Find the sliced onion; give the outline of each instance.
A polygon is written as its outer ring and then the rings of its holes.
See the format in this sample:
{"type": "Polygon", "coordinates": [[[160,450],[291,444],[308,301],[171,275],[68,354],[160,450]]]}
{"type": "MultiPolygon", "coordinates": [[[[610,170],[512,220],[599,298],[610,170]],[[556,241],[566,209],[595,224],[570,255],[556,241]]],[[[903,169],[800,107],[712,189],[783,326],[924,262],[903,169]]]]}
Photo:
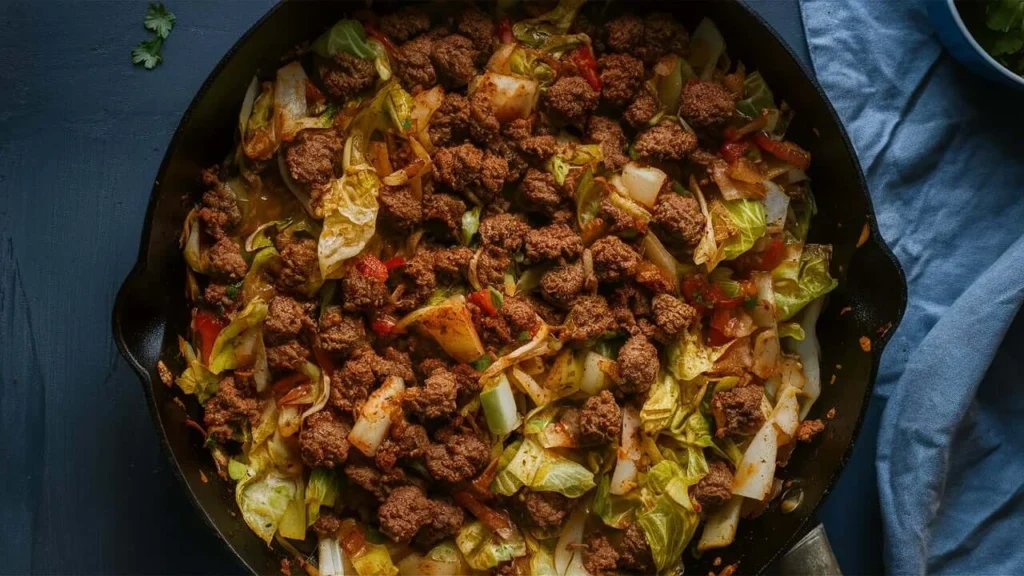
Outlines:
{"type": "Polygon", "coordinates": [[[668,277],[674,280],[673,286],[677,288],[682,276],[681,265],[651,230],[645,236],[643,240],[644,255],[656,266],[668,274],[668,277]]]}
{"type": "Polygon", "coordinates": [[[611,380],[607,373],[615,369],[615,362],[593,351],[588,351],[584,359],[583,375],[580,384],[580,390],[585,393],[591,396],[597,395],[603,390],[609,388],[611,384],[611,380]]]}
{"type": "Polygon", "coordinates": [[[525,79],[487,71],[485,74],[474,79],[474,83],[471,87],[471,96],[479,92],[492,101],[495,118],[503,124],[519,118],[526,118],[530,116],[537,101],[538,95],[538,83],[533,80],[525,79]]]}
{"type": "Polygon", "coordinates": [[[477,333],[465,301],[465,296],[457,295],[439,305],[431,307],[417,318],[416,324],[419,329],[434,339],[447,354],[459,362],[468,363],[476,360],[486,352],[477,333]]]}
{"type": "Polygon", "coordinates": [[[727,547],[734,541],[740,517],[740,513],[744,498],[734,495],[725,503],[709,514],[700,540],[698,544],[698,551],[702,552],[707,550],[727,547]]]}
{"type": "Polygon", "coordinates": [[[634,162],[629,162],[623,167],[621,179],[631,198],[643,205],[653,209],[657,197],[667,179],[667,175],[657,168],[650,166],[643,166],[634,162]]]}
{"type": "Polygon", "coordinates": [[[537,320],[541,325],[530,341],[506,355],[499,358],[483,373],[482,380],[489,380],[509,367],[528,357],[532,357],[539,348],[544,345],[550,330],[549,326],[537,315],[537,320]]]}
{"type": "Polygon", "coordinates": [[[753,438],[737,468],[732,489],[732,493],[756,500],[763,500],[770,494],[774,477],[778,444],[777,434],[774,425],[771,421],[766,421],[753,438]]]}
{"type": "Polygon", "coordinates": [[[780,435],[779,444],[784,445],[792,439],[796,432],[800,424],[799,409],[799,398],[800,390],[794,387],[790,387],[783,390],[779,396],[769,419],[776,427],[780,435]]]}
{"type": "Polygon", "coordinates": [[[780,360],[777,371],[780,377],[778,389],[780,391],[790,387],[801,389],[805,388],[807,383],[802,364],[799,359],[789,356],[784,355],[780,360]]]}
{"type": "Polygon", "coordinates": [[[540,386],[535,379],[517,366],[513,366],[510,371],[511,379],[521,391],[529,396],[536,406],[544,406],[550,402],[550,396],[547,390],[540,386]]]}
{"type": "Polygon", "coordinates": [[[560,534],[555,547],[554,560],[556,572],[559,576],[584,576],[588,575],[583,563],[583,535],[588,512],[585,506],[578,506],[570,516],[560,534]]]}
{"type": "Polygon", "coordinates": [[[201,250],[201,239],[200,228],[198,220],[198,210],[193,208],[186,217],[181,238],[181,243],[186,262],[193,271],[201,274],[205,273],[205,268],[201,250]]]}
{"type": "Polygon", "coordinates": [[[720,190],[723,198],[728,201],[747,199],[762,200],[766,195],[766,189],[763,183],[755,184],[732,179],[729,175],[729,167],[725,162],[717,161],[712,164],[710,172],[713,180],[720,190]]]}
{"type": "Polygon", "coordinates": [[[488,71],[499,73],[503,72],[507,70],[506,63],[518,45],[514,42],[510,43],[502,44],[491,56],[487,63],[486,67],[488,71]]]}
{"type": "Polygon", "coordinates": [[[638,463],[643,454],[641,438],[641,425],[638,411],[632,406],[627,406],[623,409],[621,438],[619,448],[617,452],[617,461],[610,484],[610,494],[623,495],[637,487],[638,463]]]}
{"type": "Polygon", "coordinates": [[[796,341],[790,338],[790,349],[799,356],[804,380],[800,417],[804,419],[821,393],[820,348],[816,331],[816,324],[824,302],[824,297],[820,297],[807,305],[801,313],[800,324],[806,335],[802,341],[796,341]]]}
{"type": "Polygon", "coordinates": [[[292,436],[298,432],[300,427],[301,421],[298,406],[291,405],[289,406],[283,406],[280,410],[278,416],[278,429],[281,436],[286,437],[292,436]]]}
{"type": "Polygon", "coordinates": [[[270,376],[265,343],[261,332],[256,342],[253,369],[253,378],[257,392],[261,392],[266,388],[270,381],[270,376]]]}
{"type": "Polygon", "coordinates": [[[332,535],[320,539],[318,545],[318,565],[317,567],[319,576],[345,576],[354,574],[354,571],[347,573],[345,568],[347,563],[346,559],[336,535],[332,535]]]}
{"type": "Polygon", "coordinates": [[[474,290],[481,290],[482,286],[479,280],[478,273],[478,262],[483,250],[481,246],[474,254],[469,263],[468,272],[468,279],[474,290]]]}
{"type": "Polygon", "coordinates": [[[762,328],[773,328],[776,326],[774,292],[771,274],[766,272],[752,272],[751,279],[757,288],[757,296],[755,304],[750,310],[750,314],[753,319],[756,326],[762,328]]]}
{"type": "Polygon", "coordinates": [[[320,372],[319,385],[319,389],[313,404],[304,412],[301,417],[303,421],[310,416],[318,412],[324,408],[328,402],[331,388],[330,385],[330,379],[326,370],[317,370],[320,372]]]}
{"type": "Polygon", "coordinates": [[[497,384],[482,391],[480,395],[480,400],[488,427],[492,434],[499,437],[504,437],[517,428],[521,421],[519,417],[514,397],[507,377],[503,373],[499,378],[497,384]]]}
{"type": "Polygon", "coordinates": [[[274,104],[274,123],[275,131],[281,142],[290,142],[303,128],[320,126],[320,119],[313,117],[307,117],[306,91],[307,76],[300,62],[294,61],[278,69],[275,83],[274,104]]]}
{"type": "Polygon", "coordinates": [[[766,329],[757,334],[754,341],[753,356],[753,364],[750,370],[759,377],[765,379],[771,377],[775,371],[780,355],[780,344],[777,332],[773,329],[766,329]]]}
{"type": "Polygon", "coordinates": [[[239,127],[240,141],[244,142],[247,125],[252,112],[255,101],[260,89],[258,78],[255,75],[247,88],[239,114],[239,127]]]}
{"type": "Polygon", "coordinates": [[[765,208],[767,227],[768,233],[777,233],[782,231],[784,227],[787,215],[790,199],[785,193],[780,186],[773,182],[766,180],[763,184],[767,192],[763,201],[765,208]]]}
{"type": "Polygon", "coordinates": [[[578,435],[563,422],[553,422],[546,425],[539,435],[539,441],[542,446],[547,449],[556,448],[576,448],[578,445],[578,435]]]}
{"type": "Polygon", "coordinates": [[[380,445],[387,436],[392,422],[393,413],[398,409],[398,402],[405,389],[404,380],[396,376],[389,376],[382,386],[373,392],[360,410],[360,414],[348,437],[348,442],[367,456],[373,457],[380,445]]]}
{"type": "Polygon", "coordinates": [[[691,53],[690,62],[702,80],[710,80],[717,65],[719,59],[725,51],[725,40],[721,33],[713,22],[705,17],[698,25],[691,37],[690,46],[691,53]]]}
{"type": "Polygon", "coordinates": [[[445,93],[442,87],[439,85],[428,90],[419,92],[413,99],[413,105],[410,113],[410,117],[414,124],[413,131],[418,132],[423,130],[427,127],[432,116],[443,104],[445,93]]]}

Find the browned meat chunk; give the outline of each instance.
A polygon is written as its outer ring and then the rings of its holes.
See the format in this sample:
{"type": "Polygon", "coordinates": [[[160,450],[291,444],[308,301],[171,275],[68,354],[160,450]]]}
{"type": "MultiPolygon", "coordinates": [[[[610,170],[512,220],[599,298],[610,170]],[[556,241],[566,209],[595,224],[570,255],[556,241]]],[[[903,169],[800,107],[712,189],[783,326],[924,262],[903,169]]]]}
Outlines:
{"type": "Polygon", "coordinates": [[[638,135],[634,143],[634,149],[639,156],[645,158],[664,161],[673,160],[682,160],[697,147],[697,137],[686,131],[674,121],[664,121],[659,124],[646,130],[638,135]]]}
{"type": "Polygon", "coordinates": [[[525,236],[530,229],[529,225],[510,213],[503,213],[483,220],[480,225],[479,231],[482,242],[485,246],[493,246],[508,252],[516,252],[522,247],[525,236]]]}
{"type": "Polygon", "coordinates": [[[801,442],[809,443],[819,434],[824,431],[825,427],[824,423],[818,419],[813,420],[806,420],[801,423],[796,433],[796,439],[801,442]]]}
{"type": "Polygon", "coordinates": [[[606,236],[596,241],[591,247],[593,257],[594,271],[599,281],[611,283],[620,282],[627,279],[633,275],[640,260],[640,256],[635,251],[616,236],[606,236]]]}
{"type": "Polygon", "coordinates": [[[644,83],[644,64],[638,59],[626,54],[608,54],[600,58],[597,62],[601,81],[601,98],[604,103],[612,107],[621,108],[630,104],[644,83]]]}
{"type": "Polygon", "coordinates": [[[375,462],[378,468],[384,471],[388,471],[394,468],[402,458],[418,458],[422,456],[424,450],[430,443],[426,430],[418,424],[410,424],[402,419],[392,425],[389,435],[379,447],[374,457],[375,462]]]}
{"type": "Polygon", "coordinates": [[[462,35],[470,39],[477,50],[483,52],[488,56],[493,47],[496,37],[495,25],[491,17],[476,7],[470,6],[461,10],[457,20],[456,29],[462,35]]]}
{"type": "MultiPolygon", "coordinates": [[[[523,178],[529,166],[528,162],[524,155],[511,143],[507,140],[499,137],[488,144],[488,151],[496,157],[504,160],[508,168],[505,178],[505,182],[509,183],[517,181],[523,178]]],[[[494,206],[493,202],[500,200],[500,196],[492,199],[487,200],[492,203],[489,208],[494,206]]]]}
{"type": "Polygon", "coordinates": [[[208,272],[213,278],[230,282],[236,282],[242,279],[248,270],[248,266],[241,254],[241,250],[238,244],[226,236],[219,239],[207,252],[208,272]]]}
{"type": "Polygon", "coordinates": [[[715,81],[692,80],[685,85],[682,93],[679,114],[692,126],[696,128],[714,128],[722,126],[736,111],[735,103],[731,94],[723,87],[715,81]]]}
{"type": "Polygon", "coordinates": [[[496,116],[494,102],[497,92],[496,87],[489,83],[483,85],[476,90],[470,99],[469,110],[469,134],[474,141],[484,146],[490,146],[500,140],[501,124],[496,116]]]}
{"type": "Polygon", "coordinates": [[[201,175],[202,181],[209,188],[202,196],[202,206],[197,215],[204,226],[204,231],[213,238],[220,239],[241,222],[241,213],[234,192],[218,178],[216,170],[212,168],[203,171],[201,175]]]}
{"type": "Polygon", "coordinates": [[[407,6],[385,15],[380,18],[376,28],[393,42],[404,42],[430,29],[430,18],[428,13],[418,6],[407,6]]]}
{"type": "Polygon", "coordinates": [[[466,276],[469,264],[473,255],[473,251],[465,246],[455,246],[450,248],[435,250],[434,253],[435,274],[444,278],[450,282],[458,282],[466,276]]]}
{"type": "Polygon", "coordinates": [[[358,350],[337,370],[330,376],[331,393],[329,397],[330,405],[340,410],[351,413],[355,413],[367,398],[371,389],[375,387],[377,381],[374,369],[379,359],[372,349],[366,347],[358,350]]]}
{"type": "Polygon", "coordinates": [[[496,247],[485,247],[478,258],[477,265],[477,278],[481,284],[486,286],[503,287],[505,274],[511,266],[512,260],[508,253],[496,247]]]}
{"type": "Polygon", "coordinates": [[[587,399],[580,411],[579,423],[580,433],[580,442],[582,446],[594,446],[617,442],[621,431],[621,411],[612,394],[607,389],[587,399]]]}
{"type": "Polygon", "coordinates": [[[203,298],[209,305],[215,307],[219,306],[229,313],[237,309],[239,304],[240,293],[240,289],[232,285],[219,284],[211,282],[204,290],[203,298]]]}
{"type": "Polygon", "coordinates": [[[638,234],[646,232],[646,226],[643,222],[636,219],[624,210],[617,206],[606,197],[599,202],[597,215],[602,221],[608,225],[608,233],[625,236],[634,236],[638,234]]]}
{"type": "Polygon", "coordinates": [[[578,294],[583,291],[585,280],[583,266],[579,261],[559,266],[545,272],[541,279],[540,286],[543,295],[552,302],[561,306],[568,306],[578,294]]]}
{"type": "Polygon", "coordinates": [[[301,343],[296,340],[291,340],[282,344],[268,348],[266,352],[268,367],[273,372],[282,372],[299,370],[311,356],[310,350],[301,343]]]}
{"type": "Polygon", "coordinates": [[[311,527],[318,536],[322,538],[327,537],[336,537],[340,529],[342,521],[339,517],[332,512],[328,511],[324,511],[318,516],[317,520],[311,527]]]}
{"type": "Polygon", "coordinates": [[[322,467],[332,468],[345,462],[350,448],[347,438],[351,427],[327,408],[309,416],[305,421],[300,436],[300,452],[304,463],[311,468],[322,467]]]}
{"type": "Polygon", "coordinates": [[[619,122],[602,116],[591,116],[587,126],[587,137],[593,142],[601,144],[604,165],[611,171],[618,171],[629,161],[629,157],[625,155],[623,151],[627,143],[627,139],[619,122]]]}
{"type": "Polygon", "coordinates": [[[477,307],[473,304],[469,305],[476,329],[488,351],[493,351],[513,341],[514,336],[507,322],[500,316],[490,316],[485,314],[477,307]]]}
{"type": "Polygon", "coordinates": [[[278,286],[292,292],[300,291],[310,283],[319,279],[320,275],[317,254],[317,241],[309,238],[302,238],[289,241],[283,248],[279,247],[282,263],[282,267],[277,278],[278,286]]]}
{"type": "Polygon", "coordinates": [[[402,469],[398,468],[385,472],[381,472],[371,465],[360,463],[350,462],[345,465],[344,472],[351,483],[377,498],[380,502],[385,500],[390,492],[400,487],[410,485],[409,480],[402,469]]]}
{"type": "Polygon", "coordinates": [[[652,298],[652,310],[655,324],[662,330],[671,335],[675,335],[689,327],[700,316],[695,308],[668,294],[658,294],[652,298]]]}
{"type": "Polygon", "coordinates": [[[528,210],[540,212],[549,216],[566,206],[565,199],[560,188],[553,175],[547,172],[542,172],[533,168],[529,168],[524,179],[521,183],[521,188],[523,195],[524,205],[528,210]]]}
{"type": "MultiPolygon", "coordinates": [[[[596,339],[616,330],[617,326],[615,319],[605,299],[600,296],[580,296],[575,301],[566,320],[568,330],[565,334],[566,340],[584,342],[596,339]]],[[[657,361],[654,368],[657,369],[657,361]]]]}
{"type": "Polygon", "coordinates": [[[622,380],[620,387],[623,393],[641,396],[647,392],[657,376],[659,365],[657,350],[644,336],[637,335],[629,338],[619,351],[618,360],[619,373],[622,380]]]}
{"type": "Polygon", "coordinates": [[[274,345],[296,338],[304,328],[313,328],[313,322],[309,315],[310,307],[299,302],[288,296],[278,295],[271,300],[268,307],[268,313],[264,323],[264,337],[267,344],[274,345]]]}
{"type": "Polygon", "coordinates": [[[661,294],[675,291],[674,281],[667,272],[647,260],[641,260],[638,264],[634,276],[634,278],[638,284],[646,288],[654,294],[661,294]]]}
{"type": "Polygon", "coordinates": [[[377,221],[393,232],[407,233],[411,231],[421,222],[423,215],[421,201],[417,200],[407,186],[393,187],[385,185],[381,187],[379,198],[380,210],[377,221]]]}
{"type": "Polygon", "coordinates": [[[582,239],[571,227],[565,224],[553,224],[537,230],[531,230],[527,235],[525,241],[525,253],[527,258],[534,262],[563,259],[572,260],[578,257],[582,252],[583,248],[582,239]]]}
{"type": "Polygon", "coordinates": [[[642,527],[637,522],[633,522],[627,529],[618,549],[619,553],[618,565],[619,569],[646,574],[652,574],[656,571],[652,554],[642,527]]]}
{"type": "Polygon", "coordinates": [[[335,305],[326,309],[321,318],[319,334],[320,347],[326,352],[340,354],[346,356],[365,345],[367,341],[366,331],[363,322],[360,318],[342,314],[340,309],[335,305]]]}
{"type": "Polygon", "coordinates": [[[433,503],[428,499],[420,488],[415,486],[401,486],[393,490],[387,497],[378,509],[378,515],[381,531],[396,542],[410,542],[421,527],[429,523],[433,514],[433,503]]]}
{"type": "Polygon", "coordinates": [[[472,41],[464,36],[454,34],[438,40],[433,43],[430,59],[437,73],[439,79],[447,88],[454,89],[464,87],[478,72],[476,65],[479,54],[472,41]]]}
{"type": "Polygon", "coordinates": [[[762,386],[749,385],[734,388],[730,390],[715,393],[712,399],[712,408],[717,427],[716,436],[723,438],[729,435],[749,435],[754,433],[766,422],[761,407],[764,396],[762,386]]]}
{"type": "Polygon", "coordinates": [[[605,29],[607,33],[607,45],[610,50],[623,53],[632,54],[643,40],[644,32],[644,22],[639,17],[632,15],[624,15],[605,23],[605,29]]]}
{"type": "Polygon", "coordinates": [[[526,489],[519,493],[518,499],[525,516],[533,525],[542,530],[558,528],[565,522],[573,507],[574,501],[556,492],[538,492],[526,489]]]}
{"type": "Polygon", "coordinates": [[[423,220],[430,230],[434,232],[441,238],[452,240],[458,239],[461,234],[461,219],[466,210],[466,204],[461,200],[451,195],[445,194],[432,194],[424,197],[423,202],[423,220]]]}
{"type": "Polygon", "coordinates": [[[695,246],[700,242],[706,223],[697,200],[691,197],[668,192],[659,194],[653,215],[655,223],[670,236],[688,246],[695,246]]]}
{"type": "Polygon", "coordinates": [[[486,467],[490,459],[490,447],[479,438],[473,435],[464,433],[456,433],[445,437],[443,443],[435,444],[427,448],[425,453],[427,469],[434,479],[453,484],[475,477],[486,467]]]}
{"type": "Polygon", "coordinates": [[[630,125],[639,130],[647,127],[652,119],[656,116],[660,109],[660,103],[655,97],[645,90],[640,90],[633,101],[626,110],[623,117],[630,125]]]}
{"type": "Polygon", "coordinates": [[[551,113],[572,124],[582,124],[590,113],[596,109],[599,101],[599,94],[582,78],[575,76],[559,78],[543,95],[544,102],[551,113]]]}
{"type": "Polygon", "coordinates": [[[245,423],[256,424],[259,420],[263,411],[263,406],[257,397],[250,381],[236,373],[235,376],[226,376],[220,379],[217,393],[204,404],[204,422],[209,436],[218,441],[223,442],[233,437],[245,423]]]}
{"type": "Polygon", "coordinates": [[[445,96],[442,104],[430,118],[428,133],[431,143],[437,147],[455,146],[464,142],[468,136],[470,113],[469,100],[461,94],[448,92],[445,96]]]}
{"type": "Polygon", "coordinates": [[[507,298],[504,302],[501,312],[503,318],[508,324],[513,333],[517,334],[524,331],[530,333],[536,328],[539,322],[538,316],[530,304],[524,300],[519,298],[507,298]]]}
{"type": "Polygon", "coordinates": [[[427,250],[420,250],[413,256],[401,270],[401,279],[405,288],[402,300],[396,304],[400,311],[407,312],[419,307],[427,301],[436,287],[437,279],[434,270],[434,253],[427,250]]]}
{"type": "Polygon", "coordinates": [[[606,38],[607,36],[605,28],[597,23],[585,12],[581,11],[577,16],[572,25],[570,32],[574,34],[579,33],[586,34],[591,40],[591,45],[595,54],[599,55],[605,51],[606,38]]]}
{"type": "Polygon", "coordinates": [[[434,500],[432,514],[428,530],[421,531],[416,538],[417,544],[425,548],[430,547],[445,539],[450,538],[458,534],[465,522],[465,512],[459,507],[444,500],[434,500]]]}
{"type": "Polygon", "coordinates": [[[394,70],[403,87],[412,92],[416,87],[427,88],[437,84],[437,75],[430,57],[434,41],[429,35],[424,35],[415,38],[399,46],[394,55],[394,70]]]}
{"type": "Polygon", "coordinates": [[[319,69],[323,83],[329,95],[338,100],[347,100],[372,87],[377,78],[377,73],[372,61],[354,56],[345,52],[339,52],[330,60],[322,60],[319,65],[319,69]]]}
{"type": "Polygon", "coordinates": [[[361,312],[371,316],[380,310],[387,300],[388,296],[387,285],[378,279],[357,273],[351,273],[341,281],[343,307],[346,312],[356,313],[361,312]]]}
{"type": "Polygon", "coordinates": [[[606,576],[615,573],[619,558],[619,554],[606,537],[596,532],[587,538],[584,553],[584,566],[587,572],[594,576],[606,576]]]}
{"type": "Polygon", "coordinates": [[[422,386],[408,388],[402,398],[402,406],[405,411],[424,420],[438,419],[451,416],[457,409],[456,403],[458,388],[458,382],[455,375],[445,370],[438,370],[426,379],[422,386]]]}
{"type": "Polygon", "coordinates": [[[487,201],[497,196],[508,176],[508,164],[506,160],[489,152],[483,151],[470,144],[464,144],[453,148],[441,148],[435,153],[434,160],[435,175],[441,183],[458,192],[475,195],[481,199],[487,201]]]}
{"type": "Polygon", "coordinates": [[[728,465],[720,461],[714,461],[709,464],[709,472],[696,484],[690,488],[690,497],[700,505],[702,511],[706,511],[712,508],[720,506],[732,497],[733,474],[728,465]]]}
{"type": "Polygon", "coordinates": [[[329,183],[336,176],[336,167],[340,165],[341,154],[345,144],[333,129],[306,129],[299,132],[290,145],[286,148],[285,159],[290,175],[296,182],[309,186],[317,186],[329,183]]]}
{"type": "Polygon", "coordinates": [[[651,66],[662,56],[670,52],[685,55],[688,48],[689,37],[685,29],[669,15],[662,13],[653,13],[647,15],[642,21],[638,16],[628,15],[614,19],[605,25],[608,35],[607,43],[609,50],[631,54],[642,60],[645,65],[651,66]]]}

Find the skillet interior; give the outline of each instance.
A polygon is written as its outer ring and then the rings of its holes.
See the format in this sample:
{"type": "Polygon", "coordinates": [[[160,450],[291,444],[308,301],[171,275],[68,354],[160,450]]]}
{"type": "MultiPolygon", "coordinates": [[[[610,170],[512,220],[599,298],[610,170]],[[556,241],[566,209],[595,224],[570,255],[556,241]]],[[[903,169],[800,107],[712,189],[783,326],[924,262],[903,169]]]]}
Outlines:
{"type": "MultiPolygon", "coordinates": [[[[782,514],[775,506],[759,518],[741,522],[736,544],[721,553],[725,565],[739,560],[742,573],[762,572],[776,556],[794,543],[847,460],[869,397],[883,346],[900,320],[906,303],[905,281],[896,260],[880,238],[860,168],[844,131],[825,95],[771,29],[754,13],[737,2],[676,3],[630,2],[634,12],[670,11],[692,31],[701,17],[710,16],[724,33],[731,58],[743,60],[749,69],[761,70],[778,99],[784,99],[798,112],[790,130],[792,139],[810,150],[814,158],[811,174],[820,211],[811,228],[811,240],[834,245],[833,274],[841,281],[824,310],[817,329],[822,346],[822,395],[809,417],[822,417],[834,406],[837,413],[826,434],[816,442],[798,449],[784,474],[804,489],[803,503],[794,513],[782,514]],[[860,337],[869,336],[873,345],[869,353],[861,350],[860,337]],[[870,232],[864,245],[856,247],[866,224],[870,232]]],[[[301,42],[317,36],[350,9],[363,8],[363,3],[292,2],[278,4],[229,51],[204,83],[183,118],[168,149],[152,191],[138,263],[122,287],[115,306],[113,322],[116,341],[142,379],[153,416],[188,493],[206,519],[247,568],[256,573],[278,573],[280,557],[251,532],[236,513],[233,492],[217,479],[211,460],[198,434],[185,427],[185,417],[200,418],[198,403],[186,397],[187,414],[173,400],[178,394],[160,384],[154,369],[160,357],[175,371],[182,369],[175,338],[187,332],[188,312],[183,291],[184,267],[177,240],[188,207],[180,197],[199,193],[198,176],[200,168],[219,162],[230,148],[243,93],[254,72],[267,77],[279,66],[279,56],[301,42]]],[[[708,573],[714,554],[701,559],[685,558],[689,573],[708,573]]]]}

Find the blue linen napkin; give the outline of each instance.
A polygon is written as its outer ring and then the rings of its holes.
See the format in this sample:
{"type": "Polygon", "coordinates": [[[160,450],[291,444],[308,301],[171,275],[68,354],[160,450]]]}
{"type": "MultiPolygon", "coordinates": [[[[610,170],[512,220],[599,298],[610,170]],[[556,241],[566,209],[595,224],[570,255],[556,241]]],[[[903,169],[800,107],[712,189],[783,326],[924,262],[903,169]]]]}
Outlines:
{"type": "MultiPolygon", "coordinates": [[[[875,394],[886,403],[878,439],[877,478],[884,525],[884,553],[887,569],[892,573],[1024,574],[1024,395],[1022,338],[1009,337],[996,364],[994,358],[1024,299],[1024,96],[968,73],[943,50],[931,28],[923,1],[801,0],[802,14],[815,72],[850,133],[867,177],[881,232],[904,267],[910,288],[907,313],[884,355],[875,394]]],[[[1015,325],[1013,335],[1021,333],[1024,320],[1015,325]]]]}

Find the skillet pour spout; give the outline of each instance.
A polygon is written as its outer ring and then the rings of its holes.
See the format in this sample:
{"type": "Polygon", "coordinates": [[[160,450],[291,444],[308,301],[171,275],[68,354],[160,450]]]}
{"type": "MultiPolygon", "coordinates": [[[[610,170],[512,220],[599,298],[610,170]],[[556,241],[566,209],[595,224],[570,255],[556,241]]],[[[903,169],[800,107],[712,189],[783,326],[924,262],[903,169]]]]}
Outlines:
{"type": "MultiPolygon", "coordinates": [[[[832,407],[836,411],[826,434],[813,444],[796,452],[784,474],[803,490],[802,504],[786,515],[774,505],[759,517],[742,521],[734,545],[696,560],[688,555],[684,560],[688,573],[718,572],[712,561],[719,556],[723,566],[738,562],[743,573],[760,573],[806,534],[817,507],[834,483],[851,453],[873,386],[882,353],[906,307],[906,284],[902,270],[879,234],[871,202],[855,152],[833,108],[817,83],[774,31],[753,11],[736,1],[670,3],[641,1],[628,3],[633,12],[669,11],[691,31],[704,16],[713,19],[727,40],[730,56],[761,72],[779,100],[785,100],[797,112],[789,135],[810,151],[814,159],[810,173],[820,210],[812,223],[810,241],[833,244],[832,275],[840,281],[823,310],[817,327],[821,348],[822,394],[808,418],[823,418],[832,407]]],[[[200,408],[193,398],[184,398],[186,412],[176,403],[179,393],[161,384],[155,365],[162,359],[174,372],[181,369],[176,336],[188,333],[189,312],[184,293],[185,269],[177,239],[189,207],[180,200],[183,190],[198,190],[199,168],[219,162],[230,147],[245,89],[254,74],[268,75],[279,66],[279,56],[300,43],[314,38],[347,12],[366,7],[364,3],[287,1],[276,5],[229,50],[202,85],[179,124],[154,181],[137,263],[118,292],[112,319],[115,339],[121,352],[138,373],[164,447],[188,495],[211,528],[251,573],[278,573],[282,556],[249,530],[235,510],[232,494],[218,480],[214,465],[199,436],[189,431],[185,418],[199,419],[200,408]]],[[[377,2],[374,8],[388,11],[393,3],[377,2]]]]}

